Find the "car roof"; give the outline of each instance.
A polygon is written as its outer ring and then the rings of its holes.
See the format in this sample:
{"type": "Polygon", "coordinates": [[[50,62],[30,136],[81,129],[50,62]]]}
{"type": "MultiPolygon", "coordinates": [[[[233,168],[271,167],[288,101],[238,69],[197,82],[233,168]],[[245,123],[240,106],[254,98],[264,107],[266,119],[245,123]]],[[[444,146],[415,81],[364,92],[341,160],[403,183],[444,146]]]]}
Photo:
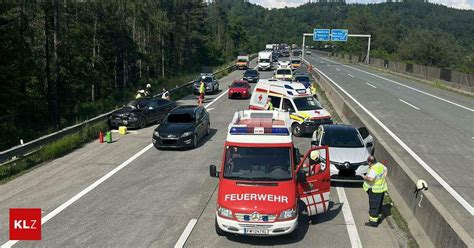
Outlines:
{"type": "Polygon", "coordinates": [[[357,131],[357,130],[354,126],[346,124],[324,124],[322,126],[324,130],[329,130],[344,131],[348,131],[353,130],[357,131]]]}
{"type": "Polygon", "coordinates": [[[196,110],[203,107],[200,107],[196,105],[182,105],[184,106],[179,106],[175,108],[171,111],[174,114],[193,113],[195,113],[196,110]]]}

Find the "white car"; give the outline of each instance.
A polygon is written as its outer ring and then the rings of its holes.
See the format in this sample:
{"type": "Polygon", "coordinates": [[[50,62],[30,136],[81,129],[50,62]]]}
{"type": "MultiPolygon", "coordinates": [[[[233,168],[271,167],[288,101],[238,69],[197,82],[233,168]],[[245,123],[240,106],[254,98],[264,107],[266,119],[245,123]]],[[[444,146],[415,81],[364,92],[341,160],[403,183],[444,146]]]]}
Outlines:
{"type": "Polygon", "coordinates": [[[287,68],[278,68],[275,72],[274,74],[276,79],[286,81],[292,81],[293,75],[292,68],[291,70],[288,66],[287,68]]]}
{"type": "Polygon", "coordinates": [[[305,53],[307,55],[311,55],[311,51],[310,50],[306,50],[305,53]]]}
{"type": "Polygon", "coordinates": [[[290,61],[279,61],[278,63],[278,67],[281,68],[290,68],[291,64],[290,65],[290,61]]]}
{"type": "MultiPolygon", "coordinates": [[[[329,146],[330,169],[331,179],[333,181],[352,182],[359,182],[363,181],[363,176],[367,175],[368,167],[367,159],[373,152],[373,137],[370,135],[365,127],[357,129],[350,125],[335,124],[333,125],[321,125],[313,134],[311,145],[314,146],[329,146]]],[[[325,154],[321,153],[322,157],[325,157],[325,154]]]]}

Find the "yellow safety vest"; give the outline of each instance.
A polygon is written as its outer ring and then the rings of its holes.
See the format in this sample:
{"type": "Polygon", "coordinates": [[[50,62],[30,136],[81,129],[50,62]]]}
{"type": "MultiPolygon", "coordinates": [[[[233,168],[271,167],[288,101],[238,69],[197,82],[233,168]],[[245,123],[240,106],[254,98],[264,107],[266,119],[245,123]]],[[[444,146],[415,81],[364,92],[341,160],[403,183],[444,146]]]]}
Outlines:
{"type": "Polygon", "coordinates": [[[317,88],[316,87],[312,85],[311,87],[311,91],[312,95],[316,95],[317,93],[317,88]]]}
{"type": "Polygon", "coordinates": [[[200,93],[202,93],[200,94],[205,93],[205,86],[203,82],[202,84],[200,84],[199,94],[200,93]]]}
{"type": "Polygon", "coordinates": [[[366,181],[364,181],[363,185],[363,189],[366,191],[371,188],[373,193],[382,193],[387,191],[388,189],[385,176],[384,175],[384,165],[380,163],[376,163],[376,164],[369,168],[367,175],[370,171],[370,170],[374,170],[376,174],[374,181],[370,183],[366,181]]]}
{"type": "Polygon", "coordinates": [[[268,110],[273,110],[274,109],[271,101],[270,103],[269,101],[268,106],[268,110]]]}

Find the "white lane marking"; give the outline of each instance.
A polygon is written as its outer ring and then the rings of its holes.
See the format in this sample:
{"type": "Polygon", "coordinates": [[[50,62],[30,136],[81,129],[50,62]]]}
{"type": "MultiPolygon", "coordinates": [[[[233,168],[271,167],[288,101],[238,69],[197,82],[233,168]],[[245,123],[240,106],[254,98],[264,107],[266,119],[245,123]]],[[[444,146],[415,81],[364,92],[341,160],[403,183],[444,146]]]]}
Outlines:
{"type": "Polygon", "coordinates": [[[329,67],[331,67],[331,65],[329,64],[326,65],[329,67]]]}
{"type": "Polygon", "coordinates": [[[395,140],[430,174],[457,200],[471,215],[474,215],[474,210],[472,206],[456,191],[435,171],[423,160],[394,133],[374,115],[366,108],[351,95],[340,86],[336,82],[330,78],[320,70],[314,67],[313,66],[313,70],[315,70],[328,79],[338,88],[351,99],[363,110],[371,117],[395,140]]]}
{"type": "Polygon", "coordinates": [[[349,202],[346,196],[344,188],[340,187],[336,187],[336,188],[338,195],[339,200],[342,204],[342,210],[345,223],[349,236],[352,248],[358,247],[362,248],[363,247],[357,229],[352,213],[350,207],[349,202]]]}
{"type": "Polygon", "coordinates": [[[365,83],[368,85],[374,88],[378,88],[377,87],[369,83],[365,83]]]}
{"type": "Polygon", "coordinates": [[[186,227],[175,245],[174,248],[182,248],[187,240],[197,222],[197,219],[191,219],[188,223],[186,227]]]}
{"type": "Polygon", "coordinates": [[[437,99],[451,104],[467,110],[473,112],[474,112],[474,109],[472,109],[468,107],[462,105],[443,98],[437,96],[421,90],[417,89],[413,87],[409,86],[403,84],[387,78],[368,72],[354,67],[343,64],[324,58],[322,58],[322,59],[339,64],[352,69],[371,75],[385,80],[407,88],[418,92],[432,97],[437,99]]]}
{"type": "Polygon", "coordinates": [[[207,111],[211,111],[215,109],[216,108],[208,108],[207,111]]]}
{"type": "Polygon", "coordinates": [[[349,76],[354,78],[354,76],[350,74],[348,74],[349,76]]]}
{"type": "Polygon", "coordinates": [[[398,100],[400,101],[417,110],[421,109],[417,107],[401,99],[398,100]]]}
{"type": "MultiPolygon", "coordinates": [[[[151,143],[134,155],[105,175],[96,181],[80,192],[75,195],[67,201],[55,209],[47,215],[41,219],[42,225],[55,216],[71,205],[78,200],[101,184],[122,169],[128,165],[147,151],[154,145],[151,143]]],[[[0,247],[3,248],[9,248],[16,244],[19,240],[9,240],[0,247]]],[[[204,107],[207,108],[213,104],[219,99],[228,93],[228,89],[204,107]]]]}
{"type": "MultiPolygon", "coordinates": [[[[144,148],[134,155],[99,179],[80,192],[75,195],[41,219],[41,225],[44,225],[45,223],[71,205],[89,192],[96,188],[98,186],[105,181],[132,162],[137,158],[150,149],[154,144],[149,144],[144,148]]],[[[2,248],[11,247],[19,241],[17,240],[10,240],[1,246],[2,248]]]]}
{"type": "Polygon", "coordinates": [[[335,69],[338,71],[340,71],[340,69],[338,68],[335,69]]]}

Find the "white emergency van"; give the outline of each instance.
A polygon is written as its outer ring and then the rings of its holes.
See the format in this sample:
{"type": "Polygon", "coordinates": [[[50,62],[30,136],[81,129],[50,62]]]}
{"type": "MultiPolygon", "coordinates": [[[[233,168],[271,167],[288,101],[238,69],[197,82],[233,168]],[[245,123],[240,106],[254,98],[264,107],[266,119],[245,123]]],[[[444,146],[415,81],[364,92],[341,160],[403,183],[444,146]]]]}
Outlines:
{"type": "Polygon", "coordinates": [[[321,124],[332,124],[333,122],[330,113],[322,107],[320,103],[312,96],[309,90],[301,83],[292,83],[274,79],[261,79],[255,87],[249,105],[249,109],[260,110],[264,110],[267,102],[267,98],[270,97],[274,110],[285,112],[289,112],[292,121],[291,128],[293,135],[297,136],[301,136],[305,134],[312,134],[321,124]]]}
{"type": "Polygon", "coordinates": [[[272,68],[272,60],[273,60],[272,56],[272,52],[259,52],[258,55],[258,70],[271,70],[272,68]]]}

